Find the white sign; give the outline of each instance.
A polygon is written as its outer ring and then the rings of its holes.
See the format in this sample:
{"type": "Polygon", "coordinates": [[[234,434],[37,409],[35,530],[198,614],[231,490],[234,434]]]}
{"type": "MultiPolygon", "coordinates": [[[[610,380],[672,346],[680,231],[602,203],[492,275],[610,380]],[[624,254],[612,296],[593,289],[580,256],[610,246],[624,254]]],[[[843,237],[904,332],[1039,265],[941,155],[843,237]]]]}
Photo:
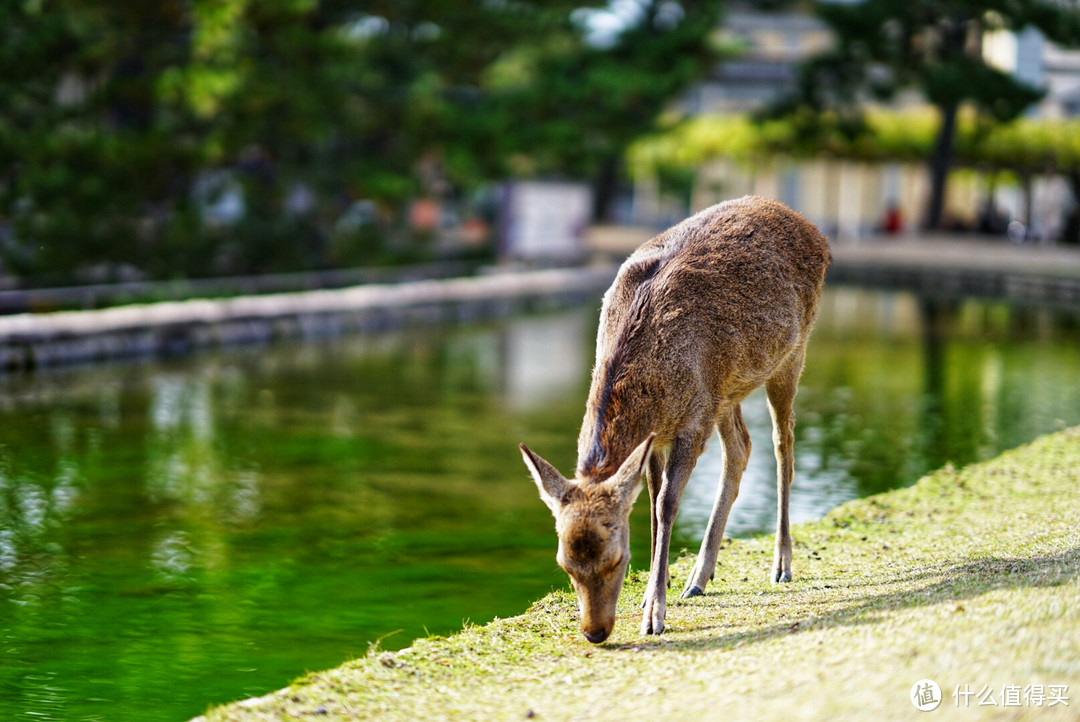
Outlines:
{"type": "Polygon", "coordinates": [[[508,184],[503,209],[502,255],[507,258],[522,260],[575,260],[584,255],[584,241],[585,231],[590,219],[592,199],[589,187],[581,183],[534,181],[518,181],[508,184]]]}

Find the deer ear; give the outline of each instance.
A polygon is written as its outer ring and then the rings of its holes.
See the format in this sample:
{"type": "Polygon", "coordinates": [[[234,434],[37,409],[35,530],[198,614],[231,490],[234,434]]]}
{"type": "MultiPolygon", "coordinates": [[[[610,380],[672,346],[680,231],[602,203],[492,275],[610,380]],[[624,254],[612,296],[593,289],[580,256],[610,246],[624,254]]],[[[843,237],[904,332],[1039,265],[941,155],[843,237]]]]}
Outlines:
{"type": "Polygon", "coordinates": [[[558,510],[569,486],[570,482],[563,477],[560,472],[549,463],[528,449],[524,444],[519,444],[523,459],[535,482],[542,500],[555,514],[558,510]]]}
{"type": "Polygon", "coordinates": [[[626,459],[615,474],[606,483],[616,491],[623,505],[629,508],[633,504],[643,487],[643,476],[649,459],[656,434],[652,432],[626,459]]]}

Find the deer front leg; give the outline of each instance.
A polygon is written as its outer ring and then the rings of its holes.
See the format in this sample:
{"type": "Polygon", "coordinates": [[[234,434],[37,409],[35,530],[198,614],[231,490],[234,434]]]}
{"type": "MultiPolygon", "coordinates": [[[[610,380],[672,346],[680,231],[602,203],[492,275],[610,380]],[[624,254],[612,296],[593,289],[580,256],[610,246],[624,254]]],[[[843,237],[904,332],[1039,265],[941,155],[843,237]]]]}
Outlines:
{"type": "MultiPolygon", "coordinates": [[[[663,481],[666,455],[661,450],[655,449],[650,457],[646,475],[649,494],[650,508],[650,566],[655,558],[657,537],[657,511],[658,507],[657,500],[663,481]]],[[[643,610],[646,606],[649,596],[648,591],[643,597],[640,606],[643,610]]]]}
{"type": "Polygon", "coordinates": [[[723,415],[718,421],[717,429],[723,448],[723,472],[713,508],[696,562],[681,596],[687,598],[701,595],[714,572],[719,549],[730,510],[738,493],[741,477],[746,468],[751,446],[751,439],[743,419],[740,406],[736,405],[730,414],[723,415]]]}
{"type": "Polygon", "coordinates": [[[669,575],[669,550],[674,521],[677,515],[680,500],[694,465],[700,445],[698,441],[677,440],[671,447],[662,481],[652,510],[656,527],[655,543],[648,584],[645,595],[641,628],[643,635],[663,633],[666,614],[666,600],[669,575]]]}

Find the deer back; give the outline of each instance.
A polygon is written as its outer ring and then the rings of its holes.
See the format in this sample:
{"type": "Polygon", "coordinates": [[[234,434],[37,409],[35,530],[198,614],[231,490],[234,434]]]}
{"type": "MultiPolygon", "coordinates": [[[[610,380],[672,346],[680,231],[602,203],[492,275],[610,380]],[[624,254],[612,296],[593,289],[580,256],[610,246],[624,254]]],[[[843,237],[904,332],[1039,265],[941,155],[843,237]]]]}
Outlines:
{"type": "Polygon", "coordinates": [[[710,207],[643,244],[621,267],[615,281],[605,295],[598,332],[596,362],[578,446],[578,477],[606,479],[649,433],[657,433],[656,446],[662,448],[687,429],[714,425],[718,413],[764,383],[791,354],[805,345],[816,316],[818,299],[830,258],[827,241],[811,223],[776,201],[747,197],[710,207]]]}

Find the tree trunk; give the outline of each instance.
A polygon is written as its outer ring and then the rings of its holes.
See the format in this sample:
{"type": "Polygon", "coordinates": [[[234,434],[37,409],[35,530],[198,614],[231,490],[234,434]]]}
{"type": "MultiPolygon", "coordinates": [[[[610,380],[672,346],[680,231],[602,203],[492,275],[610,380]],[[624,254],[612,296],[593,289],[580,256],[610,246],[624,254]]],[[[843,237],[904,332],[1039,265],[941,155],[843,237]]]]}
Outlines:
{"type": "Polygon", "coordinates": [[[941,123],[933,155],[930,160],[930,193],[927,204],[923,225],[924,230],[938,230],[942,225],[948,173],[951,168],[956,124],[957,104],[939,105],[941,123]]]}
{"type": "Polygon", "coordinates": [[[617,156],[613,155],[604,159],[593,181],[593,198],[592,221],[602,223],[612,221],[613,207],[618,188],[618,180],[619,160],[617,156]]]}
{"type": "Polygon", "coordinates": [[[1066,221],[1063,233],[1063,241],[1068,244],[1076,245],[1080,245],[1080,169],[1074,169],[1064,174],[1068,181],[1073,195],[1073,202],[1066,221]]]}
{"type": "Polygon", "coordinates": [[[1034,174],[1030,170],[1026,168],[1020,172],[1021,187],[1023,200],[1023,215],[1021,219],[1030,234],[1032,230],[1034,215],[1033,211],[1034,195],[1034,174]]]}

